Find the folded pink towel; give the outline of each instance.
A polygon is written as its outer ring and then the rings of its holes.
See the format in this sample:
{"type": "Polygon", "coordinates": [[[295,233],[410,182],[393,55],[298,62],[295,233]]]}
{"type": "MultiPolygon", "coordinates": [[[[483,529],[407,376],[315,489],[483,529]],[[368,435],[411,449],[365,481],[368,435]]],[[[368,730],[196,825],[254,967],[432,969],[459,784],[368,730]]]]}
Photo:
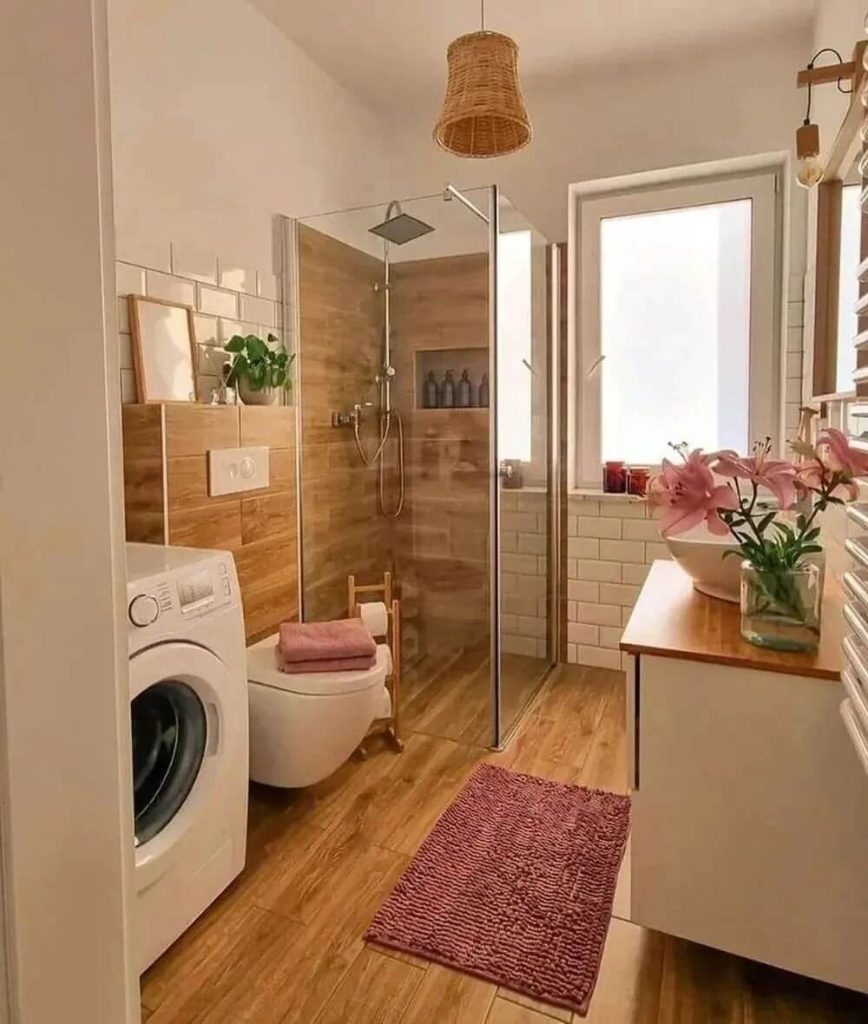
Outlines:
{"type": "Polygon", "coordinates": [[[295,664],[316,661],[330,661],[361,658],[373,659],[377,645],[360,618],[354,618],[327,622],[298,623],[294,622],[283,622],[280,627],[278,649],[282,662],[295,664]]]}
{"type": "Polygon", "coordinates": [[[373,667],[376,663],[376,656],[365,657],[325,659],[302,662],[289,662],[283,661],[278,652],[278,666],[281,671],[288,674],[320,673],[367,670],[373,667]]]}

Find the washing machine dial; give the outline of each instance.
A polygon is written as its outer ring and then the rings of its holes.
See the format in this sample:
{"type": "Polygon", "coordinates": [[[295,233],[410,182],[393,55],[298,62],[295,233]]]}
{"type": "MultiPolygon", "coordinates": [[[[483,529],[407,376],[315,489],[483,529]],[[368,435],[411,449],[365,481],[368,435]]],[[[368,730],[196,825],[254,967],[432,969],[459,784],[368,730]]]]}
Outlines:
{"type": "Polygon", "coordinates": [[[158,617],[160,613],[159,603],[153,596],[141,594],[133,598],[129,606],[128,612],[131,623],[138,627],[145,627],[152,624],[158,617]]]}

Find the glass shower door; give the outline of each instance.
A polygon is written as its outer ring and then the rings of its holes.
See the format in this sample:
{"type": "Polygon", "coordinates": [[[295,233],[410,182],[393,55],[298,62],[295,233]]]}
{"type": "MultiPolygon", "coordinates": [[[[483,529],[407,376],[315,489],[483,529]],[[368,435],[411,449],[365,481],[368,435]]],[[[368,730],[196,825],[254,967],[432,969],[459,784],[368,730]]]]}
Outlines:
{"type": "Polygon", "coordinates": [[[497,562],[492,571],[494,622],[493,660],[495,665],[495,746],[502,745],[542,683],[554,661],[554,625],[552,613],[553,552],[550,411],[550,319],[546,240],[503,195],[494,190],[492,218],[493,333],[496,340],[492,369],[495,380],[492,462],[494,467],[493,500],[496,506],[493,553],[497,562]]]}

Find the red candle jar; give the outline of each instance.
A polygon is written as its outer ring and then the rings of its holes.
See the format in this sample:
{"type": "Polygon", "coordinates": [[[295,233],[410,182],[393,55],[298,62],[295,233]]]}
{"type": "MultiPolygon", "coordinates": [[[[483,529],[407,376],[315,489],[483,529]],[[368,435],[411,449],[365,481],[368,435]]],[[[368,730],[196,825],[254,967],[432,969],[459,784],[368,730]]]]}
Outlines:
{"type": "Polygon", "coordinates": [[[650,469],[639,467],[629,469],[628,484],[628,492],[633,495],[644,496],[647,494],[648,486],[650,479],[650,469]]]}
{"type": "Polygon", "coordinates": [[[603,481],[603,489],[604,493],[626,493],[627,489],[627,471],[624,461],[608,461],[604,464],[603,481]]]}

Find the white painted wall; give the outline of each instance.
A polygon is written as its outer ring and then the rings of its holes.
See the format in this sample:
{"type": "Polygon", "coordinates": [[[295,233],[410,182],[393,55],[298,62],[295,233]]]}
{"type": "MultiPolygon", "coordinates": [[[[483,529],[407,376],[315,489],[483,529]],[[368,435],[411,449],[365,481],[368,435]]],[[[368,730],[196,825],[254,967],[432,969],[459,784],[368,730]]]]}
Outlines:
{"type": "Polygon", "coordinates": [[[0,306],[4,314],[3,372],[0,376],[0,624],[0,793],[6,938],[10,955],[11,1020],[19,1024],[123,1024],[138,1019],[137,981],[127,953],[127,918],[133,899],[133,843],[119,411],[111,195],[105,0],[7,0],[0,42],[0,79],[5,98],[0,126],[0,220],[0,306]]]}
{"type": "Polygon", "coordinates": [[[533,81],[526,84],[527,102],[534,125],[534,139],[527,149],[508,157],[491,160],[463,160],[438,151],[430,137],[437,106],[415,112],[402,126],[394,146],[405,153],[410,164],[402,191],[408,194],[437,189],[447,177],[462,187],[498,182],[513,202],[552,242],[567,238],[567,187],[569,183],[714,160],[791,149],[802,108],[794,83],[797,67],[808,63],[812,41],[807,31],[757,39],[727,50],[717,49],[659,62],[641,63],[545,83],[533,81]]]}
{"type": "Polygon", "coordinates": [[[389,175],[399,156],[389,141],[385,123],[330,78],[246,0],[109,0],[116,228],[119,258],[144,263],[148,245],[164,246],[167,242],[186,243],[225,253],[243,265],[272,266],[272,215],[279,212],[298,217],[382,200],[390,193],[389,175]]]}
{"type": "MultiPolygon", "coordinates": [[[[813,53],[824,47],[832,47],[839,50],[844,60],[849,60],[856,43],[865,37],[863,26],[868,10],[867,0],[819,0],[817,10],[812,50],[803,63],[807,63],[813,53]]],[[[820,126],[822,150],[826,153],[834,140],[837,129],[846,111],[849,98],[840,94],[833,84],[813,90],[813,120],[820,126]]],[[[832,55],[827,54],[818,60],[818,64],[832,63],[832,55]]]]}

